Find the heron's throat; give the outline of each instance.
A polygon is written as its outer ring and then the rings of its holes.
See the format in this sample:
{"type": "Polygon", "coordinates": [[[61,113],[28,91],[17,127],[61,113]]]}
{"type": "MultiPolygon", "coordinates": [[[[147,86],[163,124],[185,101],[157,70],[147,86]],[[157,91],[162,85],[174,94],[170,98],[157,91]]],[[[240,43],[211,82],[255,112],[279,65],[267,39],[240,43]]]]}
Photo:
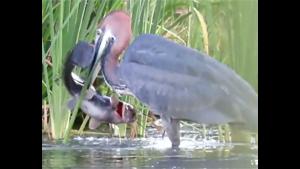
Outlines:
{"type": "Polygon", "coordinates": [[[118,68],[119,64],[118,60],[118,56],[114,55],[113,53],[109,53],[104,59],[102,63],[102,69],[103,73],[106,83],[112,87],[121,85],[120,84],[120,83],[118,75],[118,68]]]}

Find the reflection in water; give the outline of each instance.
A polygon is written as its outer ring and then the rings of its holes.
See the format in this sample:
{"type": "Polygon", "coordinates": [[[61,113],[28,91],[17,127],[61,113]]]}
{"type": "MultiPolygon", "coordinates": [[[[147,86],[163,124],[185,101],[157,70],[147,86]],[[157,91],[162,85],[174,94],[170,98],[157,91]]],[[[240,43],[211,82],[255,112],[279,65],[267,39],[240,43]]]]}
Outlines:
{"type": "Polygon", "coordinates": [[[136,139],[100,138],[90,137],[75,137],[67,146],[59,143],[55,144],[44,141],[43,148],[43,168],[121,168],[130,168],[134,169],[141,168],[187,168],[257,168],[257,145],[254,145],[242,143],[221,143],[217,140],[213,139],[195,139],[195,137],[189,137],[185,136],[181,138],[180,150],[174,150],[170,149],[170,142],[167,138],[155,137],[136,139]]]}

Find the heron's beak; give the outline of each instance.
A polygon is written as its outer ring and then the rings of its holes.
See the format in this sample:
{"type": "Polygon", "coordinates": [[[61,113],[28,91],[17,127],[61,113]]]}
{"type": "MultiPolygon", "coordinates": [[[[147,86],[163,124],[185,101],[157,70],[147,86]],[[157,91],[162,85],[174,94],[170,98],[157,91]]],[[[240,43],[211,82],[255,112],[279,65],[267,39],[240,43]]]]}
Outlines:
{"type": "Polygon", "coordinates": [[[90,70],[90,74],[92,74],[91,83],[92,85],[101,69],[101,58],[108,53],[113,42],[113,41],[115,38],[109,30],[104,30],[100,28],[97,31],[95,42],[94,55],[92,65],[90,70]]]}

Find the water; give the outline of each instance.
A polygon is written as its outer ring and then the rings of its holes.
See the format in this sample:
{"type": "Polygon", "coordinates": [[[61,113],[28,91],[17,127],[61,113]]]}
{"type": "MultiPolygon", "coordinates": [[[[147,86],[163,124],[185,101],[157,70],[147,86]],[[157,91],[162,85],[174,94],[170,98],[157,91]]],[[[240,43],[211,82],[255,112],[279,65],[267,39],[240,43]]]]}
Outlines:
{"type": "Polygon", "coordinates": [[[196,134],[182,134],[180,149],[178,150],[174,150],[170,149],[171,144],[167,137],[162,138],[159,134],[151,134],[156,131],[149,129],[148,133],[150,133],[149,138],[137,139],[124,139],[104,137],[100,138],[94,137],[74,137],[71,142],[67,144],[53,143],[46,140],[43,141],[43,159],[42,164],[43,168],[90,168],[107,169],[111,168],[126,169],[148,169],[152,168],[167,169],[190,169],[194,168],[200,169],[219,168],[223,169],[228,168],[242,169],[247,168],[257,168],[258,162],[257,149],[257,145],[248,143],[221,143],[213,136],[205,138],[205,139],[196,134]]]}

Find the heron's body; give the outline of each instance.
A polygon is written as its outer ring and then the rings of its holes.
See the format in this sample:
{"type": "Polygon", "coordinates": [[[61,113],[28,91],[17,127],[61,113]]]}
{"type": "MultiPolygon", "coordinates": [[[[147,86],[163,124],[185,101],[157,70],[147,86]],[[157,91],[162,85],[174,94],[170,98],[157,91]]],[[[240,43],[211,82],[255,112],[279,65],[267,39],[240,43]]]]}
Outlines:
{"type": "MultiPolygon", "coordinates": [[[[178,44],[160,36],[148,34],[138,36],[132,43],[128,46],[131,35],[131,21],[130,17],[126,12],[120,11],[116,11],[107,15],[103,20],[97,29],[96,44],[106,45],[105,51],[102,57],[101,70],[108,85],[121,94],[129,94],[133,95],[143,103],[149,106],[150,110],[161,116],[162,122],[173,147],[178,147],[180,143],[179,124],[179,120],[188,120],[200,123],[213,124],[235,123],[242,124],[247,128],[251,130],[257,130],[258,99],[256,93],[249,84],[231,69],[225,65],[210,57],[193,49],[178,44]],[[119,55],[125,50],[122,61],[119,64],[119,55]],[[101,39],[99,35],[112,38],[101,39]]],[[[100,47],[97,51],[103,51],[100,47]]],[[[87,58],[88,62],[93,58],[87,58]]],[[[86,57],[92,57],[90,54],[86,57]]]]}
{"type": "Polygon", "coordinates": [[[171,41],[156,35],[147,34],[140,36],[129,46],[124,55],[124,59],[117,70],[120,81],[141,101],[147,105],[153,111],[164,117],[183,120],[189,120],[200,123],[204,123],[215,124],[237,122],[244,123],[252,129],[257,129],[257,94],[245,80],[228,67],[209,56],[187,47],[175,43],[171,41]]]}
{"type": "MultiPolygon", "coordinates": [[[[222,124],[229,123],[242,124],[243,127],[252,131],[257,131],[258,125],[258,103],[257,94],[249,84],[230,68],[211,57],[195,50],[178,44],[157,35],[145,34],[136,38],[126,51],[120,64],[112,65],[113,68],[103,66],[102,70],[107,83],[116,90],[123,89],[122,93],[131,94],[138,98],[142,102],[148,106],[151,111],[160,115],[164,126],[173,147],[178,147],[180,143],[179,124],[179,120],[187,120],[200,123],[211,124],[222,124]]],[[[103,65],[110,65],[106,63],[114,57],[105,56],[103,65]]]]}

